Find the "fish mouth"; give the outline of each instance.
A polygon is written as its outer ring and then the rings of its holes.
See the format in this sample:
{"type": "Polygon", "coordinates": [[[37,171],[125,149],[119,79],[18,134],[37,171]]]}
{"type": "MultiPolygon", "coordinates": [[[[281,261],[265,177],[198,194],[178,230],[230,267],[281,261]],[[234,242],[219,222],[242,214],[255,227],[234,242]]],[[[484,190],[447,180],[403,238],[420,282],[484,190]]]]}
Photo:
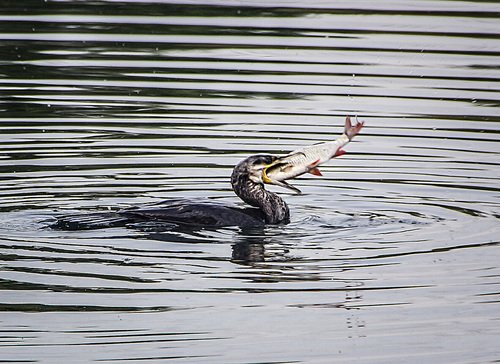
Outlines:
{"type": "Polygon", "coordinates": [[[293,191],[298,194],[302,194],[302,191],[296,187],[284,181],[277,181],[272,179],[267,175],[267,171],[268,169],[282,163],[280,157],[273,162],[265,166],[262,171],[262,181],[266,184],[270,184],[279,186],[293,191]]]}

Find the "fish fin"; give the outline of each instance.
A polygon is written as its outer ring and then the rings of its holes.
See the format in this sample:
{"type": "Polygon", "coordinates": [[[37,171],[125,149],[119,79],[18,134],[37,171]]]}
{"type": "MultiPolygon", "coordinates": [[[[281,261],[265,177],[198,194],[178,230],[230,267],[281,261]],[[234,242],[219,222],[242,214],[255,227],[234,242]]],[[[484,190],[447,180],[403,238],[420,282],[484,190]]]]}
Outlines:
{"type": "Polygon", "coordinates": [[[345,125],[345,132],[347,135],[347,129],[348,131],[351,127],[352,129],[352,125],[350,116],[346,116],[345,125]]]}
{"type": "Polygon", "coordinates": [[[321,159],[317,159],[317,160],[307,166],[309,168],[307,169],[312,169],[316,167],[320,162],[321,159]]]}
{"type": "Polygon", "coordinates": [[[342,155],[346,154],[346,151],[340,148],[339,148],[334,155],[334,157],[342,156],[342,155]]]}
{"type": "Polygon", "coordinates": [[[345,125],[344,134],[346,134],[349,140],[352,140],[360,131],[364,125],[364,122],[359,122],[357,121],[356,125],[352,126],[350,115],[346,117],[345,125]]]}
{"type": "Polygon", "coordinates": [[[318,170],[320,169],[316,167],[310,170],[309,171],[310,174],[318,176],[323,176],[320,170],[318,170]]]}

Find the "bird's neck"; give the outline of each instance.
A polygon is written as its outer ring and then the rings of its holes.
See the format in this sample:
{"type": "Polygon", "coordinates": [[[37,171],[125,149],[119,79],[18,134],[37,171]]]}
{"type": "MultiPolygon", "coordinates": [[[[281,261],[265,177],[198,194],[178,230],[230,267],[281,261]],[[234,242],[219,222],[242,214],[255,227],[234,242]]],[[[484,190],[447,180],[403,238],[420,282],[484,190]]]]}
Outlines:
{"type": "Polygon", "coordinates": [[[233,178],[232,181],[233,189],[235,192],[242,200],[251,205],[260,208],[264,215],[266,223],[272,224],[289,223],[289,208],[285,201],[278,195],[272,192],[265,190],[263,184],[256,183],[247,178],[233,178]]]}

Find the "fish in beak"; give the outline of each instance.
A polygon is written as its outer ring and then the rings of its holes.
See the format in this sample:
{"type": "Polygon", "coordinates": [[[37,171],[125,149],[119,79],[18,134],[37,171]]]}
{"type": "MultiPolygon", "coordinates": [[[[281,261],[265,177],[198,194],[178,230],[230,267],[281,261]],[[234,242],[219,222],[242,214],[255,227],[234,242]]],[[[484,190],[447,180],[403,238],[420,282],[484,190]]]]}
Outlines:
{"type": "Polygon", "coordinates": [[[321,172],[317,167],[333,158],[346,154],[342,148],[354,138],[364,126],[364,122],[358,122],[356,119],[356,124],[352,125],[350,117],[348,115],[345,121],[344,132],[340,137],[333,141],[321,143],[317,144],[297,150],[285,156],[277,158],[275,161],[265,166],[262,172],[262,180],[264,183],[276,185],[292,190],[297,193],[302,193],[299,189],[289,184],[285,181],[299,176],[305,173],[309,173],[318,176],[322,176],[321,172]]]}
{"type": "Polygon", "coordinates": [[[262,181],[267,184],[270,184],[279,186],[293,191],[298,194],[302,194],[301,190],[294,186],[288,183],[284,180],[274,180],[268,177],[267,172],[268,169],[275,168],[280,165],[283,165],[285,168],[287,164],[286,162],[282,163],[281,164],[280,159],[279,157],[276,161],[268,165],[263,169],[262,174],[262,181]]]}

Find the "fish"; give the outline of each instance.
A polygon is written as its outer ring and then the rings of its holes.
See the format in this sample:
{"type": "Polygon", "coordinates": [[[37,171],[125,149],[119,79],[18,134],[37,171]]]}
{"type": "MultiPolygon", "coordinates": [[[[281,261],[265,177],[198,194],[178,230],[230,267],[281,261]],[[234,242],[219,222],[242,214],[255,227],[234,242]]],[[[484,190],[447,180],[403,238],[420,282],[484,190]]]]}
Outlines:
{"type": "Polygon", "coordinates": [[[264,183],[276,185],[293,190],[300,195],[301,190],[286,182],[286,180],[292,179],[306,173],[309,173],[318,176],[323,176],[318,167],[331,159],[342,155],[346,153],[342,148],[356,136],[364,126],[364,122],[358,122],[356,117],[356,124],[352,126],[351,119],[348,115],[345,121],[344,132],[340,137],[333,141],[325,142],[316,144],[296,150],[282,157],[278,157],[275,161],[264,168],[262,174],[262,179],[264,183]]]}

